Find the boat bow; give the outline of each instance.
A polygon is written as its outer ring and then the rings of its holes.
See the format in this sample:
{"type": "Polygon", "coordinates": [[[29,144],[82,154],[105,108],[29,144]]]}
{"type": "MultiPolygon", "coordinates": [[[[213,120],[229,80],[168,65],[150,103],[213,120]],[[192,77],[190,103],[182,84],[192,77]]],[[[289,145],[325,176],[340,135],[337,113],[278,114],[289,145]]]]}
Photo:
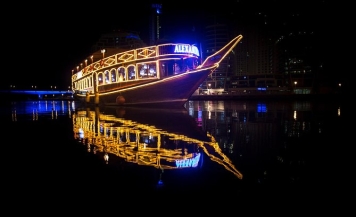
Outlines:
{"type": "Polygon", "coordinates": [[[226,45],[218,51],[212,55],[206,58],[205,61],[197,68],[207,68],[212,66],[215,65],[216,67],[217,68],[222,60],[228,55],[235,46],[239,43],[242,38],[242,35],[239,35],[233,39],[226,45]]]}

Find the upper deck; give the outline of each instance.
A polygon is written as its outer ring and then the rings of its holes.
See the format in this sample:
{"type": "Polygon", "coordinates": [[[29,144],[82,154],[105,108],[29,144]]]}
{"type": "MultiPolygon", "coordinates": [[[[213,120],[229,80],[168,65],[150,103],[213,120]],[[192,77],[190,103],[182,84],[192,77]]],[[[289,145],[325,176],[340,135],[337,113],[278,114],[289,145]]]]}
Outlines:
{"type": "Polygon", "coordinates": [[[116,67],[123,65],[135,64],[139,62],[141,63],[158,60],[177,59],[188,58],[192,57],[199,58],[200,54],[199,49],[194,45],[185,44],[177,43],[170,43],[154,46],[150,46],[121,52],[105,57],[105,50],[102,50],[103,57],[99,60],[81,68],[78,65],[77,69],[77,73],[73,74],[72,81],[75,81],[87,75],[97,71],[104,70],[109,68],[116,67]]]}

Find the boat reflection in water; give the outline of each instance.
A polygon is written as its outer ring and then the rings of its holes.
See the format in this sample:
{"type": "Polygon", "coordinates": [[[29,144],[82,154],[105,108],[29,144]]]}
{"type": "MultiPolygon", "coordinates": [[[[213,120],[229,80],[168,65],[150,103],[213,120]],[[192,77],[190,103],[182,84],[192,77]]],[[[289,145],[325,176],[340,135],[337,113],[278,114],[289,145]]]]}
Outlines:
{"type": "Polygon", "coordinates": [[[74,137],[86,145],[88,151],[98,155],[102,155],[103,160],[108,164],[112,158],[118,157],[123,159],[128,162],[144,166],[149,166],[164,170],[176,170],[190,168],[201,167],[204,155],[208,157],[213,161],[217,163],[240,179],[242,179],[242,175],[235,167],[230,160],[222,151],[212,135],[205,133],[199,128],[193,117],[189,116],[188,111],[184,109],[144,109],[123,107],[107,108],[101,108],[97,107],[77,110],[73,116],[74,137]]]}
{"type": "MultiPolygon", "coordinates": [[[[345,157],[349,153],[347,140],[349,134],[346,128],[351,120],[349,105],[345,102],[317,100],[272,100],[227,100],[223,101],[189,101],[182,109],[145,109],[125,107],[83,107],[75,101],[35,101],[13,102],[6,106],[0,106],[4,129],[2,134],[15,140],[15,145],[4,145],[10,149],[3,153],[16,153],[15,163],[20,166],[26,177],[30,174],[35,182],[25,182],[21,185],[28,189],[34,189],[36,194],[41,187],[47,190],[50,184],[55,191],[67,189],[69,195],[82,186],[86,191],[94,186],[111,186],[108,196],[123,192],[123,188],[138,191],[142,196],[142,191],[159,189],[164,193],[186,192],[194,196],[199,190],[220,195],[241,196],[266,196],[292,199],[297,198],[299,207],[300,198],[311,198],[313,203],[320,195],[321,199],[335,187],[335,191],[340,191],[340,186],[344,186],[344,179],[338,175],[347,174],[351,171],[345,164],[345,157]],[[67,188],[58,188],[58,176],[68,181],[67,188]],[[338,176],[324,178],[331,171],[337,171],[338,176]]],[[[19,170],[17,166],[3,177],[14,177],[12,183],[17,183],[19,170]]]]}

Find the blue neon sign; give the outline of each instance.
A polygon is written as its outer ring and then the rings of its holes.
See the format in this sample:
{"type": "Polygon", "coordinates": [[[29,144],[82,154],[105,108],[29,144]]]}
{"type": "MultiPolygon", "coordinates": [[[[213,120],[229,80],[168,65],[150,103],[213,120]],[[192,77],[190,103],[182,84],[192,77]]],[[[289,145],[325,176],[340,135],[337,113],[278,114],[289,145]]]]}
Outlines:
{"type": "Polygon", "coordinates": [[[197,47],[193,45],[183,44],[178,44],[176,45],[175,46],[174,53],[186,53],[195,54],[196,56],[200,56],[199,51],[197,47]]]}
{"type": "Polygon", "coordinates": [[[176,166],[179,168],[196,167],[197,167],[198,163],[199,163],[200,157],[201,154],[199,152],[195,157],[188,159],[180,160],[176,160],[176,166]]]}

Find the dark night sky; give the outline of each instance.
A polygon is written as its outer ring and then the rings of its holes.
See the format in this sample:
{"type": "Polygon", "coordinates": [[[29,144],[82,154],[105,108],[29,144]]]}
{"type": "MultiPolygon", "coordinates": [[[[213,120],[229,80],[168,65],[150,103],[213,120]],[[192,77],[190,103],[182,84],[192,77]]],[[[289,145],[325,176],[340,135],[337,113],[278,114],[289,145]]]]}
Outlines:
{"type": "MultiPolygon", "coordinates": [[[[65,88],[70,84],[71,71],[90,54],[90,49],[102,33],[108,32],[115,28],[132,30],[140,32],[141,37],[145,40],[148,33],[148,19],[151,2],[141,3],[137,1],[125,1],[125,6],[118,1],[111,3],[102,2],[68,3],[61,1],[53,1],[44,4],[33,2],[23,2],[21,11],[16,5],[11,6],[11,2],[7,9],[9,16],[1,15],[2,20],[3,56],[7,56],[3,72],[4,77],[0,80],[1,88],[14,84],[18,86],[48,86],[55,85],[65,88]]],[[[225,14],[224,5],[230,5],[223,2],[235,3],[240,1],[222,1],[211,3],[205,2],[204,6],[198,2],[185,0],[174,2],[160,0],[153,3],[162,3],[165,19],[163,24],[166,31],[172,31],[170,35],[179,37],[182,32],[190,32],[193,27],[200,28],[204,23],[207,16],[214,13],[225,14]]],[[[249,4],[236,9],[236,13],[247,13],[257,8],[266,9],[265,5],[261,3],[266,1],[253,0],[247,1],[239,0],[243,2],[249,2],[249,4]]],[[[287,9],[289,5],[280,0],[270,0],[270,2],[283,2],[287,9]]]]}

